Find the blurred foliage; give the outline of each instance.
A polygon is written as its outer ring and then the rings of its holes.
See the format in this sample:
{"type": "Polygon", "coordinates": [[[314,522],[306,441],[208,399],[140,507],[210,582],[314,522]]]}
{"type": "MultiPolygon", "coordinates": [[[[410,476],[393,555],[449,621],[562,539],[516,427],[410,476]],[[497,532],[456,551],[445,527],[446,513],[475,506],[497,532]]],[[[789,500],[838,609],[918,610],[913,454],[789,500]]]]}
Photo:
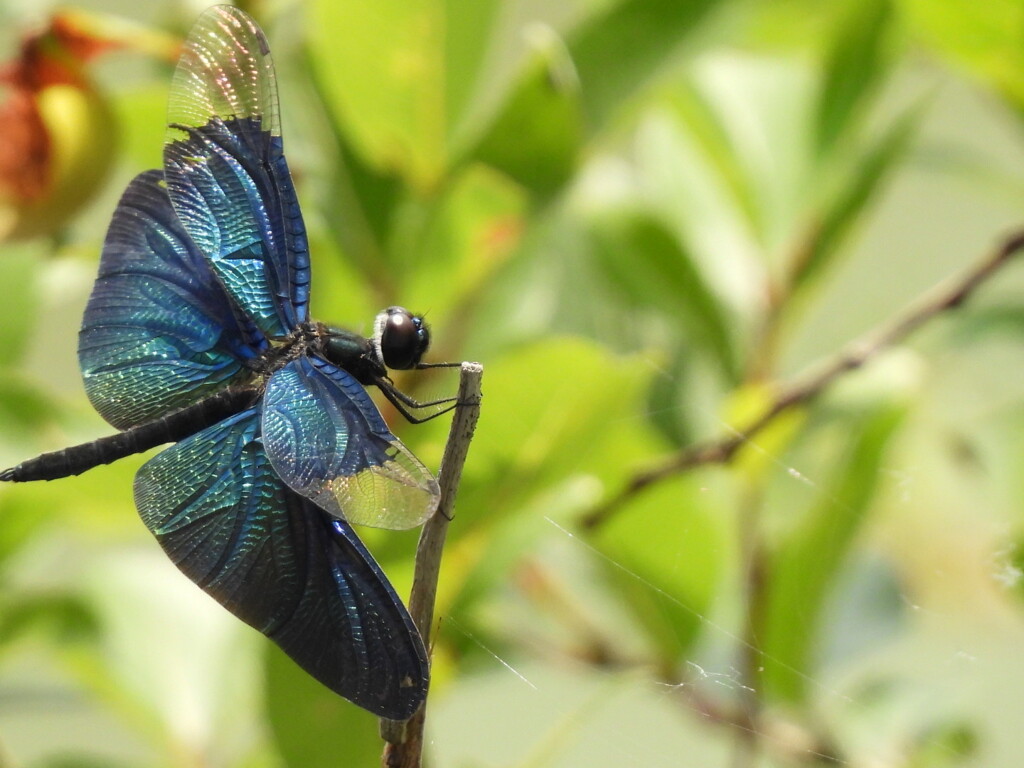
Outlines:
{"type": "MultiPolygon", "coordinates": [[[[284,133],[311,237],[315,316],[366,330],[375,310],[396,302],[429,314],[437,358],[485,363],[485,398],[447,546],[438,598],[427,756],[433,765],[556,766],[689,766],[1018,766],[1021,686],[1024,411],[1022,271],[1011,266],[959,313],[952,313],[747,441],[731,465],[701,467],[649,488],[592,531],[578,521],[640,470],[680,448],[742,428],[792,376],[888,318],[932,284],[963,269],[1024,217],[1024,9],[1014,0],[569,0],[268,1],[243,4],[267,29],[278,65],[284,133]]],[[[381,748],[372,717],[319,687],[253,631],[239,625],[177,573],[142,529],[130,498],[139,457],[55,483],[0,489],[0,767],[287,768],[375,764],[381,748]]],[[[134,41],[78,63],[78,106],[53,103],[37,115],[85,171],[56,173],[67,189],[33,212],[33,233],[5,227],[0,264],[0,465],[106,433],[76,378],[75,336],[110,211],[129,177],[159,163],[172,42],[184,35],[203,2],[93,0],[75,5],[96,36],[134,41]]],[[[408,594],[415,535],[367,531],[367,540],[401,593],[408,594]]],[[[47,21],[42,3],[0,1],[4,59],[47,21]]],[[[442,420],[397,430],[427,465],[438,466],[448,426],[442,420]]],[[[413,394],[448,394],[453,379],[417,373],[400,381],[413,394]]],[[[24,215],[18,201],[4,198],[0,225],[24,215]]]]}

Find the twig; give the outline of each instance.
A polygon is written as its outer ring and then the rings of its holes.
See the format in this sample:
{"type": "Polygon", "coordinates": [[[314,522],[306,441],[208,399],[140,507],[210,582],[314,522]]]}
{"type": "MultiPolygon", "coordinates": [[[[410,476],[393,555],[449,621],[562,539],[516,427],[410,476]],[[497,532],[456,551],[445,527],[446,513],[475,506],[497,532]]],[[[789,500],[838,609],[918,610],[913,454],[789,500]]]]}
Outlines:
{"type": "Polygon", "coordinates": [[[763,694],[758,671],[763,662],[758,639],[764,635],[767,609],[766,601],[769,579],[769,565],[760,525],[764,500],[763,487],[754,482],[744,482],[739,497],[739,530],[740,557],[743,564],[743,603],[745,607],[742,623],[741,641],[737,647],[739,656],[737,673],[740,685],[736,700],[746,726],[736,731],[732,764],[733,768],[744,768],[757,765],[761,748],[760,729],[764,709],[763,694]]]}
{"type": "Polygon", "coordinates": [[[762,414],[747,425],[715,439],[689,446],[674,454],[659,464],[635,474],[620,492],[590,512],[580,523],[586,528],[594,528],[602,524],[624,504],[649,486],[702,465],[728,463],[742,445],[781,414],[794,406],[811,400],[842,375],[862,366],[885,349],[899,342],[930,319],[944,312],[958,307],[985,281],[1001,268],[1018,251],[1024,248],[1024,231],[1019,231],[1005,239],[1002,244],[961,277],[940,283],[920,297],[892,321],[877,328],[844,347],[838,354],[801,376],[788,386],[781,388],[775,398],[762,414]]]}
{"type": "MultiPolygon", "coordinates": [[[[439,474],[441,497],[437,512],[424,526],[418,543],[413,584],[409,602],[409,612],[427,647],[431,648],[430,637],[441,557],[448,526],[452,518],[455,499],[464,464],[479,415],[481,395],[482,366],[477,363],[462,363],[458,397],[459,406],[455,411],[439,474]]],[[[382,764],[387,768],[418,768],[421,763],[426,702],[408,721],[380,720],[381,737],[387,742],[382,758],[382,764]]]]}

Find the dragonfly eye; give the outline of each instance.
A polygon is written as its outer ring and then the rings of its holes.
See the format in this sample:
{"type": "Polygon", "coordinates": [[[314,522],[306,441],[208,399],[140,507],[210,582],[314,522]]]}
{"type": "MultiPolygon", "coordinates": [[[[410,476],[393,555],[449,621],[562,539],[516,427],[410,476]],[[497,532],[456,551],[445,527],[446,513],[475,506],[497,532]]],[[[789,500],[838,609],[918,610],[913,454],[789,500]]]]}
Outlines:
{"type": "Polygon", "coordinates": [[[429,330],[422,318],[401,307],[390,307],[378,315],[376,326],[379,350],[385,366],[394,370],[403,370],[415,367],[429,346],[430,341],[429,330]]]}

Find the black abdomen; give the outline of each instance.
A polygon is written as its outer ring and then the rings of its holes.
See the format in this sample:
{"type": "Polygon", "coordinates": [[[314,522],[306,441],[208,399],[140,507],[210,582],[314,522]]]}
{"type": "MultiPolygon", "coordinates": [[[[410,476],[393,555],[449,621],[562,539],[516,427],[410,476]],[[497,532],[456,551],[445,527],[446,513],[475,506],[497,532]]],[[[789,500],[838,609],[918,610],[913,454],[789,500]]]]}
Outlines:
{"type": "Polygon", "coordinates": [[[145,451],[162,444],[177,442],[201,430],[250,407],[255,403],[260,393],[257,388],[231,388],[213,395],[193,405],[173,412],[163,417],[90,442],[43,454],[0,473],[0,481],[21,482],[56,479],[79,474],[94,467],[145,451]]]}

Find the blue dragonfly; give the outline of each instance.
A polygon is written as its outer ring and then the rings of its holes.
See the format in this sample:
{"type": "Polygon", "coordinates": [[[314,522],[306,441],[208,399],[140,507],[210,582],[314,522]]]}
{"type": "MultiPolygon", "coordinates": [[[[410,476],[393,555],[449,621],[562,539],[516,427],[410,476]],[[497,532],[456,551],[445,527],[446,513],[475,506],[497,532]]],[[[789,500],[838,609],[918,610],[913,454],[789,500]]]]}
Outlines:
{"type": "Polygon", "coordinates": [[[423,643],[399,597],[350,524],[399,529],[418,526],[436,511],[440,492],[435,478],[391,432],[364,388],[374,384],[412,422],[418,407],[452,402],[417,403],[395,389],[387,370],[418,368],[431,339],[423,319],[397,306],[379,313],[370,338],[309,320],[310,266],[304,224],[283,150],[274,70],[266,36],[246,13],[230,6],[214,6],[201,16],[186,42],[172,82],[163,169],[141,173],[127,187],[113,215],[79,337],[79,360],[88,397],[100,414],[121,432],[97,441],[43,455],[0,473],[0,481],[22,481],[60,478],[166,443],[174,443],[140,468],[133,487],[140,516],[172,561],[192,580],[240,618],[272,639],[303,668],[332,690],[379,716],[402,720],[416,711],[426,694],[430,669],[423,643]]]}

